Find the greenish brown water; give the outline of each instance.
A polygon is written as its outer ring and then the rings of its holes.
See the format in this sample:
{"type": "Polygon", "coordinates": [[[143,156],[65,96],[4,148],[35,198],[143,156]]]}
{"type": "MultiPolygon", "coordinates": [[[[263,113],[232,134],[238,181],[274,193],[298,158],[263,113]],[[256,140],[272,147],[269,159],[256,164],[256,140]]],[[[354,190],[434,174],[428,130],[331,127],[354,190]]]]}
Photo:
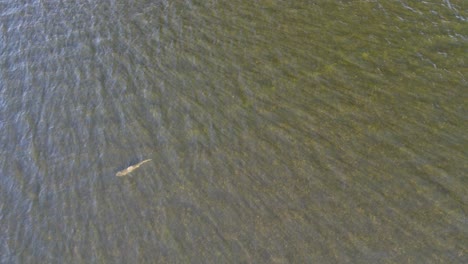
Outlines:
{"type": "Polygon", "coordinates": [[[466,1],[233,1],[118,1],[50,1],[1,1],[0,12],[0,263],[467,263],[468,245],[467,199],[467,68],[468,34],[466,1]],[[153,159],[127,177],[117,178],[114,173],[145,159],[153,159]]]}

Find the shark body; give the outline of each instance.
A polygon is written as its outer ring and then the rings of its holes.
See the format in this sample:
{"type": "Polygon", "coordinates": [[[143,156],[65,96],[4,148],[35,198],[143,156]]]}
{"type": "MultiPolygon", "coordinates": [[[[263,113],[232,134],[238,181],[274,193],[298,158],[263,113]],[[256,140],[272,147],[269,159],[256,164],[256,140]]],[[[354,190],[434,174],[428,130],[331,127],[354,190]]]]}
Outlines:
{"type": "Polygon", "coordinates": [[[125,176],[129,174],[134,171],[134,170],[138,168],[143,164],[149,161],[151,161],[151,159],[146,159],[148,160],[141,161],[140,163],[130,166],[127,168],[116,173],[116,176],[119,177],[125,176]]]}

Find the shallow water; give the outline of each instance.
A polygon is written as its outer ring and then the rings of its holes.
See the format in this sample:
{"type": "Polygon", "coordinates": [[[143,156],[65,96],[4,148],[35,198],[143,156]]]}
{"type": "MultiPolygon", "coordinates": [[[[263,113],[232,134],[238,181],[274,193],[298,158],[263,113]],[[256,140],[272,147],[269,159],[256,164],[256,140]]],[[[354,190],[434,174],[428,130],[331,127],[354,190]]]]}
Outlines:
{"type": "Polygon", "coordinates": [[[467,263],[467,96],[467,4],[463,1],[278,1],[119,1],[0,1],[0,263],[467,263]],[[115,177],[115,173],[144,159],[153,159],[125,177],[115,177]]]}

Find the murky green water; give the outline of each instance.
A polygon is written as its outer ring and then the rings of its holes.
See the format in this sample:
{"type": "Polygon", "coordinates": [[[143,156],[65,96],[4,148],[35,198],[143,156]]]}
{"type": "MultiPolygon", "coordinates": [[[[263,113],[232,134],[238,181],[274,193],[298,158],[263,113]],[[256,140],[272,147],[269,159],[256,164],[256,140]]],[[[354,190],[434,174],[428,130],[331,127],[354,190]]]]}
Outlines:
{"type": "Polygon", "coordinates": [[[465,1],[169,1],[28,1],[0,1],[0,263],[466,263],[468,238],[467,203],[467,95],[468,7],[465,1]],[[153,159],[125,177],[115,177],[116,172],[145,159],[153,159]]]}

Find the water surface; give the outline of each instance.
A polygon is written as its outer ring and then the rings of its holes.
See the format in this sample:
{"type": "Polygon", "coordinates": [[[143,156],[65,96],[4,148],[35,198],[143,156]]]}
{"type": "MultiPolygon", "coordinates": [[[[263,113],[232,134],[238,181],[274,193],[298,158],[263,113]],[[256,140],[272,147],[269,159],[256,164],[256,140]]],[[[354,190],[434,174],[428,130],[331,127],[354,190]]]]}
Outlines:
{"type": "Polygon", "coordinates": [[[78,1],[51,1],[27,0],[0,2],[0,263],[467,263],[467,96],[467,4],[463,1],[262,1],[78,1]],[[145,159],[153,159],[125,178],[115,177],[116,172],[145,159]]]}

